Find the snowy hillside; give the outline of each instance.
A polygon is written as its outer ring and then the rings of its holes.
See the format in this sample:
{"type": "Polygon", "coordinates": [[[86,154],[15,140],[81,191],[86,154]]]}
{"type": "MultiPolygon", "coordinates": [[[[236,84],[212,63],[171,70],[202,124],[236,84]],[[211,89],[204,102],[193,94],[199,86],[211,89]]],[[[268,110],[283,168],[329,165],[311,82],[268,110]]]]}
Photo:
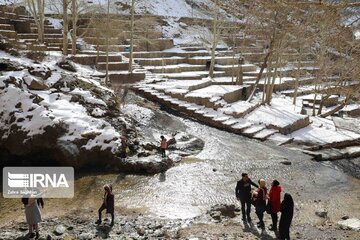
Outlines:
{"type": "MultiPolygon", "coordinates": [[[[209,18],[213,4],[211,0],[136,0],[136,13],[139,14],[148,13],[156,15],[166,16],[181,17],[186,17],[209,18]]],[[[107,4],[107,0],[98,0],[88,1],[82,0],[80,4],[81,8],[87,9],[85,11],[97,9],[101,9],[105,11],[107,4]]],[[[111,11],[114,13],[129,13],[129,9],[131,5],[131,0],[126,0],[124,1],[116,2],[112,1],[110,2],[111,6],[111,11]]],[[[54,1],[48,0],[45,7],[47,13],[59,13],[57,12],[63,8],[60,5],[62,1],[58,1],[58,3],[54,3],[54,1]]],[[[10,5],[8,4],[26,5],[26,1],[20,0],[0,0],[0,5],[10,5]]]]}

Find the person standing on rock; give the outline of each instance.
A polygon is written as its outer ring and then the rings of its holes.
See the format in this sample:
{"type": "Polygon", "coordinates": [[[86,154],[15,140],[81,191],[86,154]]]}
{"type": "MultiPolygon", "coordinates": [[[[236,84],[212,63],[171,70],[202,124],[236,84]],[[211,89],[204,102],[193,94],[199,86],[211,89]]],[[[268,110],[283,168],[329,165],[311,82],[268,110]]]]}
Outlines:
{"type": "Polygon", "coordinates": [[[39,207],[39,203],[43,205],[43,201],[38,201],[37,197],[33,195],[29,195],[22,198],[22,203],[23,203],[25,207],[25,211],[26,221],[29,226],[29,238],[34,238],[35,236],[37,240],[39,237],[39,226],[38,224],[42,221],[41,216],[40,208],[39,207]],[[35,231],[36,233],[33,232],[35,231]]]}
{"type": "Polygon", "coordinates": [[[121,158],[125,158],[127,157],[128,147],[128,140],[126,136],[121,136],[121,149],[120,156],[121,158]]]}
{"type": "Polygon", "coordinates": [[[258,187],[259,186],[255,183],[249,178],[247,173],[242,173],[242,178],[241,180],[237,182],[236,189],[235,188],[236,198],[241,201],[242,220],[246,222],[246,217],[249,222],[251,222],[250,211],[251,213],[251,185],[256,187],[257,189],[258,187]],[[246,211],[245,211],[245,204],[246,206],[246,211]],[[246,212],[246,215],[245,216],[245,212],[246,212]]]}
{"type": "Polygon", "coordinates": [[[99,219],[96,222],[96,224],[101,224],[102,220],[102,211],[106,209],[106,213],[111,215],[111,226],[115,225],[114,224],[114,196],[112,192],[112,186],[110,185],[105,185],[104,187],[104,191],[103,202],[101,206],[98,211],[98,215],[99,219]]]}
{"type": "Polygon", "coordinates": [[[278,216],[277,214],[280,210],[281,194],[282,188],[280,184],[277,180],[273,180],[271,190],[270,188],[269,197],[269,203],[271,207],[270,212],[271,210],[272,226],[268,229],[272,231],[277,231],[278,216]]]}
{"type": "Polygon", "coordinates": [[[280,210],[281,214],[279,226],[279,239],[284,240],[290,240],[290,226],[292,221],[294,209],[294,203],[293,199],[291,195],[285,192],[284,199],[281,203],[280,210]]]}
{"type": "Polygon", "coordinates": [[[167,141],[167,139],[163,136],[159,137],[161,138],[160,145],[160,150],[163,158],[166,157],[167,141]]]}
{"type": "Polygon", "coordinates": [[[262,229],[266,228],[263,220],[264,216],[265,209],[266,211],[266,206],[267,192],[266,183],[264,179],[260,179],[259,182],[259,188],[255,191],[254,195],[255,199],[255,207],[256,213],[258,217],[259,221],[257,224],[258,227],[262,229]]]}

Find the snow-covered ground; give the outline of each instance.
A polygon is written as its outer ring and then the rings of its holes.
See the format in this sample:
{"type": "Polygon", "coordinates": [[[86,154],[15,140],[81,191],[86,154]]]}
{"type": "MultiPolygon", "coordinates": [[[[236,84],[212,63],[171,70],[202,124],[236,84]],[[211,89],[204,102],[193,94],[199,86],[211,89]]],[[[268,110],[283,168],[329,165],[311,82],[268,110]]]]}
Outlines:
{"type": "Polygon", "coordinates": [[[0,53],[2,59],[9,59],[22,65],[24,69],[20,71],[15,71],[3,73],[0,77],[0,129],[3,133],[2,137],[2,141],[6,141],[9,136],[14,133],[14,129],[26,133],[26,137],[24,141],[31,140],[34,136],[46,133],[47,127],[54,127],[61,126],[65,128],[65,132],[58,140],[60,141],[71,142],[82,139],[89,133],[95,135],[81,147],[87,150],[98,147],[102,150],[109,150],[114,153],[118,150],[120,142],[120,133],[104,119],[100,118],[104,115],[108,108],[105,102],[109,99],[114,96],[113,91],[101,86],[99,82],[84,77],[89,76],[92,72],[87,69],[77,65],[79,78],[72,78],[77,79],[79,87],[73,87],[75,80],[65,80],[62,87],[54,87],[64,76],[63,70],[56,66],[56,62],[60,60],[58,55],[52,55],[48,56],[44,64],[34,64],[30,59],[14,57],[3,52],[0,53]],[[34,67],[39,71],[51,70],[51,77],[45,80],[31,74],[27,68],[34,67]],[[32,81],[43,82],[48,89],[40,90],[35,90],[31,88],[32,81]],[[102,98],[89,91],[82,88],[82,84],[84,86],[88,85],[102,92],[102,98]],[[88,108],[74,99],[74,97],[82,99],[87,104],[92,107],[90,113],[88,108]],[[16,79],[14,84],[7,83],[12,76],[16,79]],[[39,99],[36,103],[33,99],[39,99]]]}

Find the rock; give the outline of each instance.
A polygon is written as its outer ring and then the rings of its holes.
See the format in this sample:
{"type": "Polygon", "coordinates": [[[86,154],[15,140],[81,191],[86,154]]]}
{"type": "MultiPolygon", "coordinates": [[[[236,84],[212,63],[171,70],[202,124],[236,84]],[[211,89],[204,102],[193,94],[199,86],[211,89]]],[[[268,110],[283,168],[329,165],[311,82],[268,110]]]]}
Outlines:
{"type": "Polygon", "coordinates": [[[214,211],[210,213],[210,216],[215,220],[216,220],[220,221],[221,219],[221,212],[219,211],[214,211]]]}
{"type": "Polygon", "coordinates": [[[28,226],[26,225],[21,225],[19,228],[20,231],[27,231],[28,230],[28,226]]]}
{"type": "Polygon", "coordinates": [[[22,82],[24,82],[20,79],[16,77],[10,76],[8,79],[4,80],[4,83],[7,84],[12,84],[17,87],[20,88],[22,88],[22,82]]]}
{"type": "Polygon", "coordinates": [[[48,79],[51,75],[52,73],[50,69],[41,65],[34,65],[36,66],[28,67],[28,72],[32,75],[36,77],[42,78],[44,80],[48,79]]]}
{"type": "Polygon", "coordinates": [[[95,238],[94,234],[90,233],[80,233],[82,234],[78,235],[76,239],[85,240],[90,240],[95,238]]]}
{"type": "Polygon", "coordinates": [[[349,216],[346,215],[344,216],[340,219],[345,220],[349,219],[349,216]]]}
{"type": "Polygon", "coordinates": [[[325,218],[327,217],[328,212],[324,209],[319,209],[321,210],[317,210],[315,213],[318,217],[325,218]]]}
{"type": "Polygon", "coordinates": [[[137,232],[140,236],[144,236],[145,234],[145,229],[143,227],[139,227],[137,230],[137,232]]]}
{"type": "Polygon", "coordinates": [[[29,88],[29,89],[34,90],[47,90],[48,88],[48,86],[42,82],[43,81],[37,79],[30,76],[27,76],[23,77],[23,79],[26,84],[29,88]]]}
{"type": "Polygon", "coordinates": [[[66,229],[63,225],[60,225],[56,226],[54,233],[58,236],[59,236],[65,233],[66,229]]]}
{"type": "Polygon", "coordinates": [[[84,138],[89,139],[93,139],[102,134],[100,133],[102,132],[88,131],[86,132],[81,133],[81,136],[84,138]]]}
{"type": "Polygon", "coordinates": [[[64,61],[58,62],[57,65],[61,68],[68,71],[72,72],[76,72],[77,71],[75,67],[72,63],[72,62],[66,60],[64,61]]]}
{"type": "Polygon", "coordinates": [[[235,205],[231,204],[232,205],[225,205],[227,204],[221,205],[223,204],[220,204],[213,206],[210,211],[211,212],[220,212],[222,216],[233,218],[236,216],[235,213],[235,205]]]}
{"type": "Polygon", "coordinates": [[[20,64],[16,62],[12,61],[8,60],[10,59],[5,59],[4,58],[0,59],[0,71],[20,71],[24,69],[24,67],[20,64]]]}
{"type": "Polygon", "coordinates": [[[350,218],[346,220],[339,221],[338,224],[341,228],[347,230],[351,230],[360,231],[360,220],[356,218],[350,218]]]}
{"type": "Polygon", "coordinates": [[[52,240],[52,239],[51,235],[47,235],[46,240],[52,240]]]}
{"type": "Polygon", "coordinates": [[[291,165],[293,164],[289,161],[282,161],[281,164],[286,165],[291,165]]]}
{"type": "Polygon", "coordinates": [[[147,143],[143,143],[142,146],[145,150],[151,151],[159,148],[158,147],[158,146],[155,145],[149,142],[145,142],[147,143]]]}

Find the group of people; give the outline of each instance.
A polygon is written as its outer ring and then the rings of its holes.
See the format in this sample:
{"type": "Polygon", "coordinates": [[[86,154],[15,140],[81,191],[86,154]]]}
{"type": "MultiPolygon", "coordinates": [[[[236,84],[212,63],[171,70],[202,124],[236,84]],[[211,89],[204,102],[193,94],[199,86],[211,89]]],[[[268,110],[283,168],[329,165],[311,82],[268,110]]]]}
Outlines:
{"type": "Polygon", "coordinates": [[[269,229],[276,232],[278,231],[279,239],[290,239],[290,226],[292,221],[294,208],[294,203],[292,197],[289,193],[285,193],[283,201],[281,203],[281,196],[282,188],[279,181],[273,179],[269,193],[264,179],[260,179],[257,184],[250,179],[247,173],[243,173],[241,181],[238,181],[235,189],[236,197],[241,202],[242,220],[250,222],[252,221],[250,214],[251,212],[251,205],[255,205],[255,211],[259,221],[257,224],[258,227],[263,229],[265,228],[264,219],[264,213],[266,212],[271,215],[272,223],[269,229]],[[278,227],[278,213],[281,212],[280,222],[278,227]],[[256,187],[256,190],[252,190],[252,186],[256,187]]]}

